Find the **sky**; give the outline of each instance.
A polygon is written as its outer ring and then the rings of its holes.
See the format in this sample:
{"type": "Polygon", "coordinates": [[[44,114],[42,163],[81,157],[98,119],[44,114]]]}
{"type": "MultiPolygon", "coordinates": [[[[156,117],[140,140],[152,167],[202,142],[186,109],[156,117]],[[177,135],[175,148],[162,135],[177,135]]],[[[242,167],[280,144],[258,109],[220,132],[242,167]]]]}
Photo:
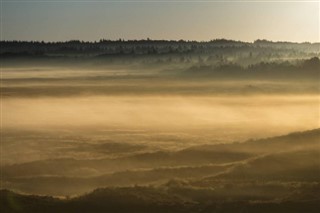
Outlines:
{"type": "Polygon", "coordinates": [[[274,41],[319,42],[320,0],[309,1],[297,0],[293,1],[257,0],[229,0],[225,1],[213,0],[176,0],[172,1],[166,0],[120,0],[116,1],[102,0],[1,0],[1,40],[22,40],[53,41],[78,40],[93,41],[103,39],[171,39],[175,40],[179,39],[205,41],[220,38],[239,40],[252,42],[257,39],[266,39],[274,41]]]}

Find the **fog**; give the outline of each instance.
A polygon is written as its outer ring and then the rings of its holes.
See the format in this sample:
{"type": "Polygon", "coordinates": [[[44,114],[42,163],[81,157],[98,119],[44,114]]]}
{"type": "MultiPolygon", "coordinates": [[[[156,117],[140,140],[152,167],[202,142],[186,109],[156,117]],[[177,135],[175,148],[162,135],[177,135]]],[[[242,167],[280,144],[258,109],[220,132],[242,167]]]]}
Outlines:
{"type": "Polygon", "coordinates": [[[167,131],[175,129],[179,130],[200,129],[207,130],[224,127],[228,131],[238,127],[240,128],[244,126],[252,131],[257,131],[257,129],[263,129],[272,133],[283,133],[301,129],[308,129],[317,128],[319,124],[319,96],[314,95],[306,96],[296,96],[256,96],[242,97],[236,96],[220,97],[204,96],[200,97],[188,96],[144,96],[140,97],[126,96],[98,96],[59,98],[52,98],[48,97],[38,98],[5,98],[3,101],[3,109],[5,112],[3,116],[3,128],[9,128],[44,129],[53,127],[58,128],[77,128],[75,127],[103,129],[110,128],[118,129],[163,130],[167,131]]]}
{"type": "MultiPolygon", "coordinates": [[[[232,204],[235,210],[237,201],[250,208],[265,202],[269,208],[276,201],[285,206],[287,200],[295,202],[301,198],[310,203],[312,209],[319,194],[309,195],[319,187],[319,143],[320,131],[319,58],[312,58],[301,62],[288,65],[279,63],[253,65],[246,68],[233,65],[213,67],[200,65],[196,62],[188,65],[179,63],[157,65],[134,64],[127,60],[111,63],[75,64],[72,60],[65,64],[58,60],[53,63],[34,59],[33,64],[15,64],[7,61],[2,70],[1,99],[2,114],[1,137],[1,187],[15,192],[0,190],[7,197],[14,197],[21,205],[29,199],[35,205],[41,205],[43,197],[29,197],[24,194],[57,196],[61,198],[47,198],[56,205],[69,205],[63,208],[77,209],[84,202],[96,208],[91,199],[104,203],[106,200],[126,207],[134,200],[138,207],[159,205],[165,209],[176,205],[191,212],[208,207],[232,204]]],[[[102,209],[113,209],[107,204],[102,209]]]]}
{"type": "Polygon", "coordinates": [[[316,79],[291,79],[287,80],[253,79],[241,79],[233,78],[221,79],[213,77],[193,77],[181,75],[181,69],[168,71],[174,67],[171,63],[165,67],[151,68],[147,66],[110,65],[83,67],[75,65],[65,65],[57,63],[56,65],[8,66],[3,67],[2,102],[2,144],[4,149],[2,165],[55,158],[88,158],[93,159],[131,155],[136,152],[173,151],[204,144],[228,143],[250,139],[276,136],[292,132],[319,128],[319,101],[318,88],[316,79]],[[101,152],[98,147],[102,144],[112,150],[101,152]]]}

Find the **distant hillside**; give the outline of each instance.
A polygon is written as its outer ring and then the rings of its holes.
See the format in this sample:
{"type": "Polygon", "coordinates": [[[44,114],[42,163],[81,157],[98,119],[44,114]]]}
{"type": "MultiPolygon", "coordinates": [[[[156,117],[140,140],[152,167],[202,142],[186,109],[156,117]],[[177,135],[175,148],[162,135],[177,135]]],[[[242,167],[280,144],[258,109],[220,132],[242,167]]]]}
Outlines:
{"type": "Polygon", "coordinates": [[[252,51],[251,54],[255,54],[256,50],[267,51],[270,49],[276,50],[311,52],[318,52],[320,44],[318,43],[303,43],[281,42],[275,42],[264,40],[257,40],[253,43],[223,39],[217,39],[209,41],[203,41],[167,40],[152,40],[148,39],[144,40],[125,40],[121,39],[117,40],[109,40],[101,39],[100,41],[94,42],[90,42],[75,40],[60,42],[16,41],[0,41],[2,57],[9,54],[7,53],[25,53],[41,55],[41,54],[52,55],[67,54],[100,55],[142,55],[163,54],[186,53],[220,53],[232,51],[252,51]]]}
{"type": "Polygon", "coordinates": [[[109,186],[130,186],[136,184],[160,184],[176,178],[183,180],[200,180],[201,184],[204,179],[207,183],[224,180],[233,182],[240,181],[289,181],[316,182],[320,181],[320,163],[319,159],[320,153],[319,149],[320,129],[310,131],[290,134],[285,136],[256,140],[239,143],[199,146],[172,152],[155,152],[136,154],[131,156],[108,159],[79,160],[71,159],[53,159],[6,166],[2,168],[4,185],[6,187],[30,193],[41,194],[68,195],[80,194],[98,187],[109,186]],[[76,176],[78,170],[87,171],[87,175],[76,176]],[[95,171],[101,175],[92,176],[90,171],[95,171]]]}

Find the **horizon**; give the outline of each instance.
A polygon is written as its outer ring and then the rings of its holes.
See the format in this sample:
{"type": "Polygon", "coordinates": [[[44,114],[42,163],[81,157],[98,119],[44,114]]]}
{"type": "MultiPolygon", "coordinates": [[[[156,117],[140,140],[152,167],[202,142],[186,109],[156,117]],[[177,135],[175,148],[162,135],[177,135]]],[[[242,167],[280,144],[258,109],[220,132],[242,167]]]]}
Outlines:
{"type": "Polygon", "coordinates": [[[186,42],[206,43],[218,41],[237,42],[253,44],[258,41],[276,43],[283,43],[304,44],[319,44],[320,42],[320,41],[313,42],[307,41],[299,41],[277,40],[270,40],[262,38],[258,38],[251,41],[240,40],[238,39],[218,38],[214,38],[207,40],[196,40],[174,39],[160,39],[146,38],[130,39],[132,38],[127,39],[121,38],[115,39],[103,38],[99,38],[101,39],[93,40],[74,39],[62,40],[55,41],[51,40],[0,40],[0,42],[34,42],[43,43],[41,42],[48,43],[64,43],[71,42],[92,43],[98,43],[106,41],[111,42],[120,42],[118,41],[125,42],[146,41],[156,41],[177,42],[181,42],[179,41],[186,42]]]}

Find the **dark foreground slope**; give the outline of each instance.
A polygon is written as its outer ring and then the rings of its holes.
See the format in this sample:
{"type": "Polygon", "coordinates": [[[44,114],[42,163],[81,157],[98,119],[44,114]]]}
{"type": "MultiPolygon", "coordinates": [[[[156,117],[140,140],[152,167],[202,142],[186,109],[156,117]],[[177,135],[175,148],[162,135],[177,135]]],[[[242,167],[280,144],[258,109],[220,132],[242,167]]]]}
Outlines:
{"type": "MultiPolygon", "coordinates": [[[[46,193],[61,194],[68,191],[79,192],[95,187],[100,188],[89,193],[79,196],[60,198],[48,196],[25,195],[6,190],[1,190],[1,209],[5,212],[317,212],[320,207],[320,151],[319,147],[320,129],[297,133],[278,137],[249,141],[242,143],[200,146],[169,153],[157,153],[141,154],[117,161],[131,161],[130,166],[135,169],[93,177],[84,178],[44,176],[22,177],[15,166],[7,167],[4,171],[7,176],[4,180],[8,188],[31,193],[46,193]],[[139,169],[142,165],[145,169],[139,169]],[[226,159],[230,156],[230,160],[226,159]],[[81,189],[77,191],[77,187],[81,189]]],[[[77,166],[79,162],[73,161],[73,166],[77,166]]],[[[28,167],[32,168],[32,164],[26,165],[26,172],[28,167]]]]}
{"type": "MultiPolygon", "coordinates": [[[[90,212],[318,212],[320,206],[319,199],[319,185],[304,191],[302,197],[298,195],[294,195],[288,199],[267,201],[251,200],[236,200],[226,199],[222,201],[213,197],[208,200],[200,201],[193,201],[188,198],[188,194],[182,197],[179,193],[175,194],[168,188],[139,187],[113,188],[98,189],[90,193],[80,197],[69,199],[61,199],[49,197],[30,195],[22,195],[6,190],[1,190],[1,208],[2,212],[90,212]],[[311,198],[306,195],[304,195],[309,193],[318,198],[311,198]]],[[[188,192],[191,193],[199,193],[196,188],[188,192]]]]}

